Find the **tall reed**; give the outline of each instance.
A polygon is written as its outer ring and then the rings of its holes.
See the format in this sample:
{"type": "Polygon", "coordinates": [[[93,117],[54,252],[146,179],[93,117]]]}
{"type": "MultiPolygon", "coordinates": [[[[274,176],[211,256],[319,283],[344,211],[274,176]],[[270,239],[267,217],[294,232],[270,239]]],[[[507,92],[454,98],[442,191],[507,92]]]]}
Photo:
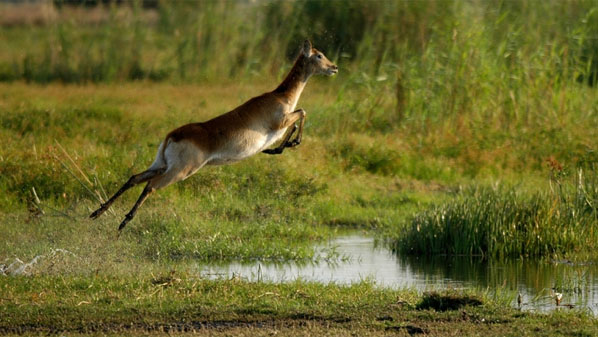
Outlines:
{"type": "MultiPolygon", "coordinates": [[[[144,78],[155,80],[197,81],[213,78],[241,78],[265,71],[277,73],[288,61],[280,57],[293,58],[301,41],[309,37],[332,58],[341,58],[344,69],[350,68],[374,77],[385,72],[392,85],[396,81],[393,69],[399,67],[412,76],[411,68],[419,72],[418,80],[428,80],[431,86],[446,84],[444,73],[466,78],[472,66],[500,66],[501,70],[516,70],[510,78],[518,77],[519,65],[533,58],[551,56],[561,63],[553,75],[576,76],[593,81],[598,63],[594,56],[597,46],[593,37],[598,31],[595,20],[598,7],[591,1],[560,2],[508,1],[482,2],[457,2],[449,4],[393,1],[384,2],[356,1],[343,4],[311,1],[272,2],[263,1],[249,2],[160,2],[156,9],[142,9],[139,2],[119,6],[115,5],[75,11],[67,5],[52,9],[54,15],[39,27],[24,23],[20,26],[10,20],[10,26],[2,27],[4,47],[0,60],[1,79],[24,79],[37,82],[58,80],[66,82],[133,80],[144,78]],[[479,64],[486,52],[494,53],[493,64],[479,64]]],[[[452,96],[458,88],[447,86],[448,95],[452,96]]],[[[8,7],[4,16],[0,15],[0,24],[11,13],[8,7]]],[[[449,111],[460,103],[456,100],[450,103],[449,111]]]]}
{"type": "Polygon", "coordinates": [[[481,255],[490,258],[517,257],[548,257],[563,256],[569,253],[583,253],[595,251],[598,240],[598,173],[596,165],[586,163],[578,168],[573,175],[568,177],[563,174],[560,166],[553,167],[550,189],[532,193],[501,185],[468,187],[460,191],[456,197],[444,203],[432,206],[428,209],[413,216],[405,225],[395,242],[396,249],[404,253],[413,254],[481,255]]]}

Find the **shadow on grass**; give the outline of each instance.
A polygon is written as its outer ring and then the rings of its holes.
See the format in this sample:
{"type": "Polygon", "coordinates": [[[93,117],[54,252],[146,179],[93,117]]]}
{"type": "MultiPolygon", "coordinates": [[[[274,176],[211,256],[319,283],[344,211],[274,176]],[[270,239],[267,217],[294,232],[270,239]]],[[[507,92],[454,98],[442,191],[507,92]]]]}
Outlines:
{"type": "Polygon", "coordinates": [[[454,293],[448,293],[428,292],[423,295],[421,302],[417,304],[416,309],[421,310],[433,309],[439,311],[457,310],[466,306],[481,306],[483,303],[479,298],[469,295],[454,293]]]}

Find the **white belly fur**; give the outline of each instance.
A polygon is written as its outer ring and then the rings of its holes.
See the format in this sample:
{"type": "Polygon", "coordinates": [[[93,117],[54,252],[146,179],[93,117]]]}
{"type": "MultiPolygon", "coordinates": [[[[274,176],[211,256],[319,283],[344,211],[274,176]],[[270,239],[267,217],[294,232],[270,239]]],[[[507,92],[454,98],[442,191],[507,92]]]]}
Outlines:
{"type": "Polygon", "coordinates": [[[208,165],[221,165],[239,161],[260,152],[269,147],[282,137],[285,133],[287,129],[282,129],[263,134],[260,133],[239,141],[232,141],[228,146],[224,146],[222,150],[212,154],[208,163],[208,165]]]}
{"type": "Polygon", "coordinates": [[[266,138],[263,144],[257,151],[261,151],[269,147],[277,141],[282,138],[285,133],[286,133],[287,129],[286,128],[268,133],[266,138]]]}

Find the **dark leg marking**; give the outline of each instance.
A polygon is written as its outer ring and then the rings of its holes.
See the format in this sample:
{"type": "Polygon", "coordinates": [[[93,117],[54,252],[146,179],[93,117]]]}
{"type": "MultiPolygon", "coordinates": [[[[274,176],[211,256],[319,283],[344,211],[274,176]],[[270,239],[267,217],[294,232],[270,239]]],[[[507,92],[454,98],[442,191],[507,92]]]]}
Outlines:
{"type": "Polygon", "coordinates": [[[261,151],[264,153],[272,155],[280,154],[283,152],[284,148],[289,147],[290,142],[289,141],[289,140],[297,129],[297,125],[295,124],[294,123],[292,129],[288,132],[286,136],[280,144],[279,146],[273,149],[268,149],[261,151]]]}
{"type": "Polygon", "coordinates": [[[144,182],[158,175],[163,173],[167,169],[165,168],[154,170],[147,170],[141,173],[132,176],[109,200],[104,203],[95,211],[90,215],[90,219],[95,219],[105,212],[117,198],[121,195],[127,190],[136,185],[144,182]]]}
{"type": "Polygon", "coordinates": [[[299,130],[295,139],[290,142],[286,147],[293,147],[297,146],[301,143],[304,126],[305,120],[305,116],[301,118],[300,123],[299,130]]]}
{"type": "Polygon", "coordinates": [[[119,232],[123,229],[130,220],[132,220],[136,213],[138,208],[140,207],[150,194],[154,192],[155,190],[154,188],[150,187],[150,183],[148,183],[141,194],[133,207],[125,217],[123,221],[121,223],[118,228],[119,232]]]}

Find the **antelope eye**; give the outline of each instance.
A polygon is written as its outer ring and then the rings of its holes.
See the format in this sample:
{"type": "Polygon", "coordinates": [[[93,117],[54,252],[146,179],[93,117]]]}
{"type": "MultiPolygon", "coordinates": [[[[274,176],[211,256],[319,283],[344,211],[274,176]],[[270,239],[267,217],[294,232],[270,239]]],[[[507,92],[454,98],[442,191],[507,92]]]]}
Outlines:
{"type": "Polygon", "coordinates": [[[315,56],[319,59],[322,59],[322,55],[321,54],[317,54],[317,56],[315,56]]]}

